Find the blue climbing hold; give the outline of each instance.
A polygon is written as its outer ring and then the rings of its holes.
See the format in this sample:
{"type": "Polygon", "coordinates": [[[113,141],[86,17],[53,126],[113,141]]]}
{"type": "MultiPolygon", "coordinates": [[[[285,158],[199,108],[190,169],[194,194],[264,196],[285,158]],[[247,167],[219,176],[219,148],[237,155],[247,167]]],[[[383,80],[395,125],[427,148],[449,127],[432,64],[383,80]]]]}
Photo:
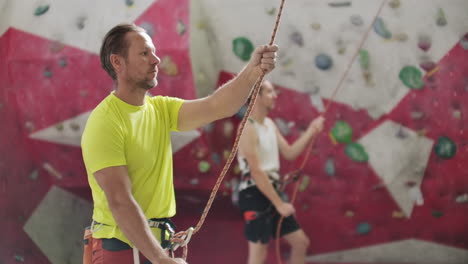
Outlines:
{"type": "Polygon", "coordinates": [[[322,70],[327,70],[331,68],[333,64],[332,58],[328,55],[324,54],[319,54],[319,55],[315,57],[315,63],[318,68],[322,70]]]}

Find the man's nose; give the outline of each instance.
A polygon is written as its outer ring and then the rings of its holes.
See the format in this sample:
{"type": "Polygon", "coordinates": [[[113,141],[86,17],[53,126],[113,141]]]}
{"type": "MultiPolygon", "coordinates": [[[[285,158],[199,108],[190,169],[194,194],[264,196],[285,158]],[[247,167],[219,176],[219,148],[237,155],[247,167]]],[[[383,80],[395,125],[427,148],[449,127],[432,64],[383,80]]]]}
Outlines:
{"type": "Polygon", "coordinates": [[[159,57],[155,54],[151,55],[153,56],[152,60],[152,64],[156,64],[156,65],[160,64],[161,61],[159,57]]]}

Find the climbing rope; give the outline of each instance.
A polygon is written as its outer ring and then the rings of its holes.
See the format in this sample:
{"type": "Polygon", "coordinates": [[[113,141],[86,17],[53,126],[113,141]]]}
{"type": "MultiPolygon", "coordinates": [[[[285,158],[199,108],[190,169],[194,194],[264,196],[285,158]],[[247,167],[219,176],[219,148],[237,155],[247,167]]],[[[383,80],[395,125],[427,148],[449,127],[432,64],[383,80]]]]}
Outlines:
{"type": "MultiPolygon", "coordinates": [[[[170,241],[179,245],[184,248],[183,255],[183,259],[186,260],[188,252],[187,244],[191,236],[196,234],[201,228],[207,216],[218,191],[221,184],[233,161],[237,152],[240,139],[244,129],[246,122],[248,119],[255,103],[258,94],[265,75],[264,72],[257,81],[255,85],[251,95],[251,99],[249,103],[245,114],[239,126],[239,132],[236,137],[230,154],[225,165],[216,182],[213,188],[208,201],[203,211],[202,215],[195,228],[190,228],[186,231],[183,231],[176,234],[174,236],[170,241]]],[[[270,40],[269,45],[273,45],[276,36],[280,21],[284,5],[285,0],[281,0],[281,1],[272,35],[270,40]]]]}
{"type": "MultiPolygon", "coordinates": [[[[348,64],[344,73],[341,77],[337,85],[333,91],[332,95],[328,101],[324,111],[320,116],[324,116],[328,111],[330,107],[331,103],[335,98],[338,91],[342,86],[343,81],[348,75],[352,65],[355,61],[367,38],[376,20],[380,14],[387,0],[383,0],[379,8],[370,25],[364,35],[358,47],[351,60],[348,64]]],[[[316,137],[313,137],[310,141],[306,149],[305,155],[298,169],[294,172],[296,180],[296,182],[291,200],[291,204],[294,204],[297,194],[299,187],[299,179],[306,164],[308,160],[313,146],[315,142],[316,137]]],[[[282,264],[281,254],[280,249],[280,235],[281,225],[285,217],[281,216],[277,226],[276,235],[276,241],[275,245],[276,251],[277,263],[282,264]]]]}

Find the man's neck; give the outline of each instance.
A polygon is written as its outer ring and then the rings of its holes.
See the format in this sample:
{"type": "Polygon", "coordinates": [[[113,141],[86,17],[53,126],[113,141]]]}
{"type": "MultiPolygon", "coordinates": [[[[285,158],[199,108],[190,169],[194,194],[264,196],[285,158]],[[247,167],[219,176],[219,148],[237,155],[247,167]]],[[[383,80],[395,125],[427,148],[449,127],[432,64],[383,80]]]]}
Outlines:
{"type": "Polygon", "coordinates": [[[139,106],[143,105],[145,101],[145,98],[147,90],[137,87],[132,87],[126,84],[117,84],[117,86],[114,94],[120,99],[125,102],[132,105],[139,106]]]}

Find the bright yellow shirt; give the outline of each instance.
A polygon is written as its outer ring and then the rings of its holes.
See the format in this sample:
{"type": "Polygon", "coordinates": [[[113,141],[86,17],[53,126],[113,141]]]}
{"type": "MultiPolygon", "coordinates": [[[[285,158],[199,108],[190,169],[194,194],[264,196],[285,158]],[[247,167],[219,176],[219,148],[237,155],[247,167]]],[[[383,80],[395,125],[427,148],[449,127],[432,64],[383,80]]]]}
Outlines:
{"type": "MultiPolygon", "coordinates": [[[[94,173],[102,169],[109,167],[126,165],[132,185],[132,194],[144,213],[147,219],[156,218],[173,217],[176,212],[176,207],[174,194],[172,154],[170,131],[176,131],[179,110],[184,101],[178,98],[158,96],[145,98],[145,104],[141,106],[136,106],[128,104],[111,93],[92,112],[87,122],[81,141],[83,158],[86,168],[94,202],[93,219],[97,222],[104,224],[93,233],[93,238],[117,238],[131,245],[118,226],[110,210],[104,193],[95,180],[94,173]]],[[[160,239],[158,228],[152,228],[153,232],[158,240],[160,239]]]]}

